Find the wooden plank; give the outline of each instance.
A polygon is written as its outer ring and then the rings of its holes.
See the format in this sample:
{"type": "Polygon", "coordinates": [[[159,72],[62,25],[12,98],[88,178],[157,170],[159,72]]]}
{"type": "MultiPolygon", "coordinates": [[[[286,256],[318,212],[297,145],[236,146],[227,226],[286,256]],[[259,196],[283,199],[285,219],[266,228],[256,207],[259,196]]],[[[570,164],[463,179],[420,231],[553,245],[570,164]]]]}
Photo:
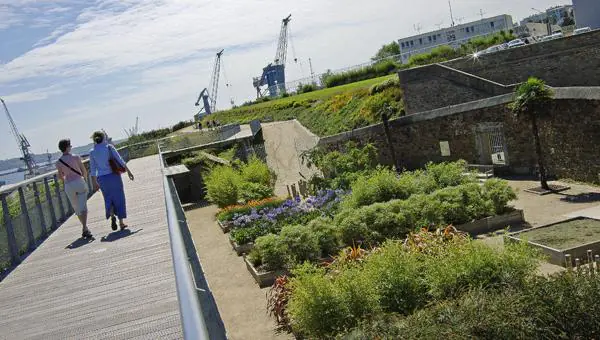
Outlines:
{"type": "Polygon", "coordinates": [[[0,284],[0,325],[1,333],[16,339],[100,339],[158,338],[181,339],[182,335],[166,218],[162,177],[158,155],[130,161],[129,166],[137,178],[133,183],[123,176],[127,200],[129,232],[112,231],[104,215],[103,196],[98,192],[88,202],[89,215],[88,224],[96,239],[91,242],[80,242],[81,227],[75,216],[71,217],[0,284]]]}

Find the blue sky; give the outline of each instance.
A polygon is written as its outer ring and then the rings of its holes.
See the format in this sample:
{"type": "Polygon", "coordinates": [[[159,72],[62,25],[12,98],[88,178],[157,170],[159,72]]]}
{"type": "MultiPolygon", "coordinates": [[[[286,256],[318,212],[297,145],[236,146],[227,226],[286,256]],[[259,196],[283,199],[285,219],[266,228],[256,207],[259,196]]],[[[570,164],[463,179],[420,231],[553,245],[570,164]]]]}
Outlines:
{"type": "MultiPolygon", "coordinates": [[[[208,85],[214,54],[218,49],[225,48],[218,107],[227,108],[231,99],[240,104],[253,97],[252,77],[260,75],[261,69],[274,58],[281,19],[292,13],[292,42],[298,63],[293,63],[291,44],[288,49],[287,80],[309,76],[308,57],[312,59],[314,70],[318,73],[367,61],[382,44],[415,33],[413,26],[419,24],[424,31],[435,29],[435,24],[450,25],[447,0],[410,1],[406,0],[278,0],[94,0],[0,0],[0,96],[5,99],[19,128],[29,138],[34,153],[53,151],[59,138],[70,137],[75,145],[86,144],[92,131],[103,128],[115,138],[124,137],[123,129],[133,126],[138,115],[142,131],[167,126],[191,117],[196,111],[193,104],[199,91],[208,85]]],[[[516,21],[532,13],[531,7],[542,9],[566,2],[542,0],[453,0],[454,16],[465,21],[478,19],[480,8],[489,16],[507,13],[516,21]]],[[[18,150],[10,132],[4,113],[0,117],[0,159],[18,156],[18,150]]]]}

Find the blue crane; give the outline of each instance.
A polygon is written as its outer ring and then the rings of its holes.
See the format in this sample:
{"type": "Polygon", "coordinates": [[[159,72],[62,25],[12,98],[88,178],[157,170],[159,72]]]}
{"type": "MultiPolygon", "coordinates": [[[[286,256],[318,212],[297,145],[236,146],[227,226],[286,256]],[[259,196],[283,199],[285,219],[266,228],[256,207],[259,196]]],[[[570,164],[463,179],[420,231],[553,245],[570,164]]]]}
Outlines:
{"type": "Polygon", "coordinates": [[[268,91],[270,97],[276,97],[286,92],[285,85],[285,68],[287,52],[289,25],[291,18],[291,14],[282,20],[281,30],[280,31],[277,50],[274,62],[263,68],[262,76],[253,78],[253,84],[257,92],[257,99],[263,95],[261,88],[262,86],[267,85],[268,91]]]}
{"type": "Polygon", "coordinates": [[[200,93],[194,106],[200,106],[200,101],[203,101],[203,106],[199,112],[197,113],[196,118],[199,119],[206,115],[210,115],[211,113],[215,112],[218,93],[218,89],[220,73],[221,65],[221,57],[224,51],[224,49],[216,53],[215,62],[213,67],[212,74],[209,84],[210,92],[208,88],[204,88],[200,93]]]}

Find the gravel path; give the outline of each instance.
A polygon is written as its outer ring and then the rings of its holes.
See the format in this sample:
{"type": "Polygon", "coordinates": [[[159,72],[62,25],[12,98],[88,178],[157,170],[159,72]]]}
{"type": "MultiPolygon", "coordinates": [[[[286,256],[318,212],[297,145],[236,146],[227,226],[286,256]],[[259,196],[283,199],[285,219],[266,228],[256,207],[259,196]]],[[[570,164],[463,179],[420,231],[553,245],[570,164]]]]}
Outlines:
{"type": "Polygon", "coordinates": [[[216,205],[191,210],[186,212],[186,216],[193,239],[208,282],[216,300],[220,313],[225,325],[229,339],[235,340],[256,339],[293,339],[288,334],[276,334],[276,323],[266,314],[266,295],[268,288],[260,289],[248,271],[242,257],[238,257],[234,252],[228,240],[228,235],[224,234],[218,226],[214,217],[217,211],[216,205]]]}

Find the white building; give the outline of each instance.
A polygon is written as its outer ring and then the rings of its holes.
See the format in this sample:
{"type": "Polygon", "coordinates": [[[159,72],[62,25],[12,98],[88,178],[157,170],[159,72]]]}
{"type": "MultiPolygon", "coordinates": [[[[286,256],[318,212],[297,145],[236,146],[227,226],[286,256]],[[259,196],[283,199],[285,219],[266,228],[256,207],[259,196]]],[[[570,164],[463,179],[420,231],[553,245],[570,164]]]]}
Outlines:
{"type": "Polygon", "coordinates": [[[573,5],[562,5],[548,8],[545,12],[537,13],[530,16],[524,19],[520,22],[521,26],[527,23],[547,23],[549,19],[551,24],[556,25],[562,26],[566,25],[565,22],[565,18],[573,18],[573,5]]]}
{"type": "Polygon", "coordinates": [[[514,27],[511,15],[502,15],[454,26],[426,33],[404,38],[398,40],[402,57],[401,62],[405,64],[412,55],[427,53],[436,47],[446,45],[456,48],[471,39],[478,36],[483,36],[502,31],[508,31],[514,27]]]}
{"type": "Polygon", "coordinates": [[[589,27],[593,29],[600,29],[600,0],[573,0],[574,12],[576,24],[578,28],[589,27]]]}

